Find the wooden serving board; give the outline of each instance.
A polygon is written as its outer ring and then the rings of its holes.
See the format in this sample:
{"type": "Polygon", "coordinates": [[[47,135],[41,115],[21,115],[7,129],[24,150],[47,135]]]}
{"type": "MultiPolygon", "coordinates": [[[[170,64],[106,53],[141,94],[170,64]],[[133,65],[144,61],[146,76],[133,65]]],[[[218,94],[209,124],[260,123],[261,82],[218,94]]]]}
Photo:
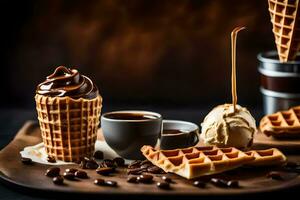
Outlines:
{"type": "MultiPolygon", "coordinates": [[[[167,174],[176,182],[171,185],[171,190],[163,190],[156,187],[155,183],[151,184],[134,184],[125,182],[127,178],[126,169],[118,169],[119,172],[109,177],[102,177],[93,170],[86,170],[90,178],[85,180],[73,181],[65,181],[65,186],[58,186],[53,184],[51,178],[46,177],[44,173],[49,166],[35,163],[32,165],[25,165],[20,162],[20,156],[19,152],[25,147],[31,145],[35,145],[41,141],[39,128],[36,123],[31,121],[26,123],[17,134],[13,141],[0,151],[0,180],[11,185],[11,187],[22,189],[26,191],[42,192],[42,194],[54,193],[55,194],[59,193],[68,195],[71,194],[98,195],[98,194],[110,196],[111,195],[126,195],[139,196],[143,195],[154,196],[200,196],[216,196],[241,195],[265,192],[277,191],[283,189],[287,189],[294,186],[300,186],[300,176],[296,175],[287,180],[283,181],[273,180],[266,177],[266,173],[271,169],[252,169],[240,168],[229,172],[213,176],[228,179],[240,180],[240,188],[220,188],[208,183],[206,188],[197,188],[192,185],[193,181],[185,179],[173,174],[167,174]],[[117,181],[119,186],[116,188],[111,187],[97,186],[92,183],[95,178],[102,178],[117,181]]],[[[300,162],[300,156],[288,156],[289,160],[293,161],[300,162]]],[[[72,167],[79,167],[75,165],[61,166],[62,170],[72,167]]],[[[155,175],[154,181],[160,181],[162,175],[155,175]]],[[[103,137],[99,136],[100,140],[103,137]]]]}

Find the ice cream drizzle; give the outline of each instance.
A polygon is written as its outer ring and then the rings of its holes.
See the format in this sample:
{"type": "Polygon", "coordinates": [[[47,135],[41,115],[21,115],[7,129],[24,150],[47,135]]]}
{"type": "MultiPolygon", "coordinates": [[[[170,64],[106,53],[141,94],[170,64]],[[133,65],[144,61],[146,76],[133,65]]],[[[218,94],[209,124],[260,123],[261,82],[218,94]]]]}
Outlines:
{"type": "Polygon", "coordinates": [[[242,30],[246,28],[247,27],[235,27],[231,33],[231,49],[232,67],[232,73],[231,77],[232,89],[232,98],[233,108],[234,114],[236,111],[237,98],[236,83],[236,43],[237,33],[242,30]]]}

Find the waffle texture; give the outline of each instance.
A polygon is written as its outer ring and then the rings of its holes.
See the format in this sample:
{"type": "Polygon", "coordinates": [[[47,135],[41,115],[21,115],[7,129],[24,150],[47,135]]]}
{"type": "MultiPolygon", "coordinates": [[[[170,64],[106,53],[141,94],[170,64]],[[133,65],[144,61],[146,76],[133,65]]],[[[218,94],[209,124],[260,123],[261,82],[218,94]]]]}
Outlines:
{"type": "Polygon", "coordinates": [[[255,158],[250,156],[239,150],[235,148],[219,148],[215,146],[209,146],[193,147],[181,149],[169,150],[156,150],[150,146],[143,146],[141,150],[144,156],[155,165],[161,168],[166,172],[170,172],[175,173],[185,178],[190,179],[206,175],[219,173],[225,171],[236,168],[249,162],[255,158]]]}
{"type": "Polygon", "coordinates": [[[271,17],[271,21],[273,25],[273,32],[275,37],[275,41],[280,61],[283,62],[292,61],[296,59],[296,55],[300,48],[300,29],[299,0],[268,0],[269,8],[269,12],[271,17]]]}
{"type": "Polygon", "coordinates": [[[150,146],[146,145],[141,148],[141,150],[144,156],[155,165],[161,168],[166,172],[174,173],[186,178],[191,179],[206,175],[215,174],[230,170],[244,165],[255,166],[261,166],[280,165],[286,162],[286,158],[279,150],[275,148],[264,150],[256,150],[244,152],[232,147],[226,148],[219,148],[215,146],[203,146],[169,150],[156,150],[150,146]]]}
{"type": "Polygon", "coordinates": [[[285,111],[280,111],[273,114],[267,115],[262,118],[260,122],[260,126],[259,127],[262,133],[266,134],[268,136],[272,136],[276,138],[287,138],[300,137],[300,106],[297,106],[285,111]]]}
{"type": "Polygon", "coordinates": [[[272,149],[260,150],[254,150],[246,152],[245,153],[250,156],[254,157],[255,159],[248,163],[247,165],[254,166],[265,166],[280,165],[285,163],[287,159],[286,158],[285,156],[282,152],[275,148],[270,148],[272,149]]]}
{"type": "Polygon", "coordinates": [[[62,161],[73,162],[79,161],[83,156],[91,156],[94,151],[94,147],[97,136],[97,131],[98,129],[102,104],[102,98],[99,96],[93,99],[73,99],[69,97],[50,97],[37,94],[35,97],[36,105],[42,138],[48,155],[62,161]]]}

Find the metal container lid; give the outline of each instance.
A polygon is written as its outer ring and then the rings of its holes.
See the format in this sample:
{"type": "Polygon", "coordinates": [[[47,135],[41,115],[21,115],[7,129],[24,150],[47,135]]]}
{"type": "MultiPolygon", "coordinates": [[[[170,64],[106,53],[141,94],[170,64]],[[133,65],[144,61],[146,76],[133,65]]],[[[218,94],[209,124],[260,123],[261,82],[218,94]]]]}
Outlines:
{"type": "Polygon", "coordinates": [[[266,76],[275,77],[300,77],[300,51],[297,55],[297,57],[295,61],[291,61],[283,63],[279,62],[278,55],[276,51],[270,51],[268,52],[258,54],[257,58],[260,62],[259,69],[258,69],[260,73],[266,76]]]}

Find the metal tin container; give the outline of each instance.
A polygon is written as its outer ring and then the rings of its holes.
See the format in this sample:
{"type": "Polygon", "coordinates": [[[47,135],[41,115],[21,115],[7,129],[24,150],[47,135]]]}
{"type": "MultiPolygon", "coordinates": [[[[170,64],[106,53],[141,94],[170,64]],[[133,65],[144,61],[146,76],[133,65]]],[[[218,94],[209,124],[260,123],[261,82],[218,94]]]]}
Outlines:
{"type": "Polygon", "coordinates": [[[276,51],[269,51],[271,52],[262,53],[257,56],[260,63],[259,64],[258,70],[260,73],[261,86],[260,88],[263,98],[263,103],[264,113],[268,114],[276,112],[279,110],[284,110],[288,109],[293,106],[300,105],[300,54],[297,55],[296,61],[281,63],[278,58],[278,55],[276,51]]]}

